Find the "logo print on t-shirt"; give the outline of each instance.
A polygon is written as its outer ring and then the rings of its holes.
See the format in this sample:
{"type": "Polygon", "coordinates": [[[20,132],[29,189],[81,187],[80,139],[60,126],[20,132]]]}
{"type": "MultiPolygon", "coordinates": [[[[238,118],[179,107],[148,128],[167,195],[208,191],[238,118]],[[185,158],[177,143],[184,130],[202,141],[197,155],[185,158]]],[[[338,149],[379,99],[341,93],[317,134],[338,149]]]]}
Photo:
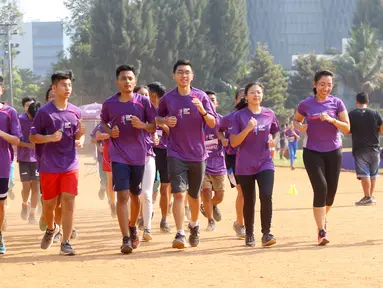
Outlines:
{"type": "Polygon", "coordinates": [[[71,127],[71,123],[69,122],[64,122],[62,125],[61,129],[63,133],[65,130],[66,129],[70,129],[71,127]]]}
{"type": "Polygon", "coordinates": [[[128,124],[126,123],[132,120],[132,116],[134,115],[129,114],[131,115],[122,115],[121,118],[121,123],[124,125],[128,124]]]}

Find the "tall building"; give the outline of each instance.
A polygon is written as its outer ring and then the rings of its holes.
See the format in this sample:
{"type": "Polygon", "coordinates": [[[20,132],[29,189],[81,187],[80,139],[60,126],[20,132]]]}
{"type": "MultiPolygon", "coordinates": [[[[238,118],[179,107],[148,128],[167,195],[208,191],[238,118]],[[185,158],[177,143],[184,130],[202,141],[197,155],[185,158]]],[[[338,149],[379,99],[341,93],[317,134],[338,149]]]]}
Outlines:
{"type": "Polygon", "coordinates": [[[58,54],[64,49],[63,36],[63,27],[62,22],[28,22],[22,24],[22,33],[19,35],[13,35],[10,42],[19,44],[18,51],[20,52],[15,58],[13,65],[23,69],[30,69],[37,75],[43,76],[50,72],[53,64],[57,63],[58,59],[58,54]]]}
{"type": "Polygon", "coordinates": [[[256,47],[257,42],[268,44],[270,53],[275,57],[275,61],[286,68],[290,68],[292,56],[297,54],[315,52],[319,54],[324,54],[330,47],[342,51],[342,38],[347,38],[352,24],[354,13],[356,9],[357,0],[247,0],[247,16],[249,25],[252,50],[256,47]]]}

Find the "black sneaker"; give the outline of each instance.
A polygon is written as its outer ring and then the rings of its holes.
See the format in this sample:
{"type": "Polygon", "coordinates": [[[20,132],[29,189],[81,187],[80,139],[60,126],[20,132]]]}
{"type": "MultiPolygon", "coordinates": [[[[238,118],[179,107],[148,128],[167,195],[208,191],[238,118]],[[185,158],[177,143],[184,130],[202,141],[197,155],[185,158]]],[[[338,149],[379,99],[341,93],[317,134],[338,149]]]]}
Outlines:
{"type": "Polygon", "coordinates": [[[120,249],[121,249],[121,253],[125,254],[129,254],[133,252],[133,248],[132,247],[130,238],[127,236],[123,238],[123,243],[120,249]]]}
{"type": "Polygon", "coordinates": [[[250,235],[246,235],[245,240],[246,246],[249,247],[255,247],[256,243],[255,239],[254,234],[250,235]]]}
{"type": "Polygon", "coordinates": [[[177,233],[175,239],[173,241],[172,247],[178,249],[183,249],[187,247],[186,236],[179,233],[177,233]]]}
{"type": "Polygon", "coordinates": [[[217,222],[221,221],[222,217],[221,213],[218,207],[219,206],[213,206],[213,217],[217,222]]]}
{"type": "Polygon", "coordinates": [[[207,218],[206,211],[205,213],[204,205],[201,203],[200,207],[200,211],[203,216],[207,218]]]}
{"type": "Polygon", "coordinates": [[[190,231],[189,240],[190,246],[192,247],[196,247],[198,246],[200,241],[199,234],[199,225],[198,225],[193,228],[191,228],[190,223],[189,223],[188,227],[190,231]]]}
{"type": "Polygon", "coordinates": [[[138,236],[137,228],[135,227],[129,227],[130,232],[130,236],[133,250],[134,249],[137,249],[140,245],[139,234],[138,236]]]}
{"type": "Polygon", "coordinates": [[[318,235],[318,245],[320,246],[324,246],[328,244],[329,242],[328,238],[327,237],[327,233],[326,231],[322,229],[323,230],[319,230],[318,235]]]}
{"type": "Polygon", "coordinates": [[[268,247],[273,245],[276,244],[276,240],[272,234],[264,234],[262,238],[262,246],[264,247],[268,247]]]}
{"type": "Polygon", "coordinates": [[[67,239],[65,242],[61,243],[61,246],[60,255],[68,256],[72,256],[76,255],[76,252],[72,247],[69,241],[67,239]]]}

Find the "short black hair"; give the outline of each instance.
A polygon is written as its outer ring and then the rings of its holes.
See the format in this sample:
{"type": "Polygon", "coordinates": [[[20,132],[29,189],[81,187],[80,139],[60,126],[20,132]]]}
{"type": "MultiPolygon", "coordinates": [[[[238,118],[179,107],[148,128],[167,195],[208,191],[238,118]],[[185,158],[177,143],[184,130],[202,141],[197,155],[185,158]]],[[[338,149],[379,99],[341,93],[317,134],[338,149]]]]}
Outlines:
{"type": "Polygon", "coordinates": [[[74,82],[73,72],[70,70],[66,70],[68,71],[57,71],[52,74],[51,79],[52,85],[57,85],[58,82],[62,80],[66,80],[68,79],[74,82]]]}
{"type": "Polygon", "coordinates": [[[181,66],[190,66],[192,69],[192,64],[190,60],[184,59],[180,59],[174,64],[173,69],[173,73],[175,74],[178,67],[181,66]]]}
{"type": "Polygon", "coordinates": [[[367,104],[369,100],[369,97],[367,93],[365,92],[360,92],[356,95],[356,99],[357,103],[362,104],[367,104]]]}
{"type": "Polygon", "coordinates": [[[33,118],[34,118],[38,110],[40,109],[41,105],[39,102],[35,102],[31,103],[31,104],[28,109],[28,114],[33,118]]]}
{"type": "Polygon", "coordinates": [[[160,98],[166,93],[166,89],[164,85],[162,83],[158,82],[154,82],[148,85],[149,91],[155,92],[158,96],[160,98]]]}
{"type": "MultiPolygon", "coordinates": [[[[333,78],[334,77],[334,73],[328,70],[320,70],[316,72],[314,78],[314,82],[318,82],[321,78],[325,76],[329,76],[333,78]]],[[[315,95],[317,94],[317,90],[315,86],[313,89],[314,96],[315,95]]]]}
{"type": "Polygon", "coordinates": [[[24,107],[26,103],[31,101],[35,102],[36,101],[35,98],[34,98],[30,96],[25,96],[27,97],[22,98],[22,106],[24,107]]]}
{"type": "Polygon", "coordinates": [[[49,96],[49,94],[52,90],[52,85],[50,85],[46,93],[45,97],[45,101],[48,102],[49,96]]]}
{"type": "Polygon", "coordinates": [[[119,66],[116,70],[116,78],[118,79],[119,76],[121,72],[126,71],[131,71],[136,77],[136,71],[134,67],[135,66],[129,65],[123,65],[119,66]]]}
{"type": "Polygon", "coordinates": [[[204,92],[208,95],[216,95],[216,92],[212,90],[207,90],[204,92]]]}
{"type": "Polygon", "coordinates": [[[135,87],[133,91],[135,93],[136,93],[141,89],[145,89],[149,91],[149,90],[148,86],[144,85],[139,85],[135,87]]]}

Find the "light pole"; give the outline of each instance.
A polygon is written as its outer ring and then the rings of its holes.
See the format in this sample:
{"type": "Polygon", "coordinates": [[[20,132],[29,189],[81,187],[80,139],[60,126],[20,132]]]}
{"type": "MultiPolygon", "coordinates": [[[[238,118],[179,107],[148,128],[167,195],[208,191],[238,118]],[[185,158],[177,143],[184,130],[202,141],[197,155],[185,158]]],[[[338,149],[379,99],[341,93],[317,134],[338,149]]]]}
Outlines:
{"type": "Polygon", "coordinates": [[[13,23],[0,23],[0,27],[4,27],[6,31],[1,31],[0,35],[4,35],[6,36],[6,40],[8,44],[8,52],[7,50],[8,58],[9,77],[10,97],[10,104],[12,107],[14,103],[13,86],[13,77],[12,56],[12,52],[11,35],[13,34],[17,34],[17,32],[11,33],[11,28],[15,26],[17,26],[17,24],[13,23]]]}

